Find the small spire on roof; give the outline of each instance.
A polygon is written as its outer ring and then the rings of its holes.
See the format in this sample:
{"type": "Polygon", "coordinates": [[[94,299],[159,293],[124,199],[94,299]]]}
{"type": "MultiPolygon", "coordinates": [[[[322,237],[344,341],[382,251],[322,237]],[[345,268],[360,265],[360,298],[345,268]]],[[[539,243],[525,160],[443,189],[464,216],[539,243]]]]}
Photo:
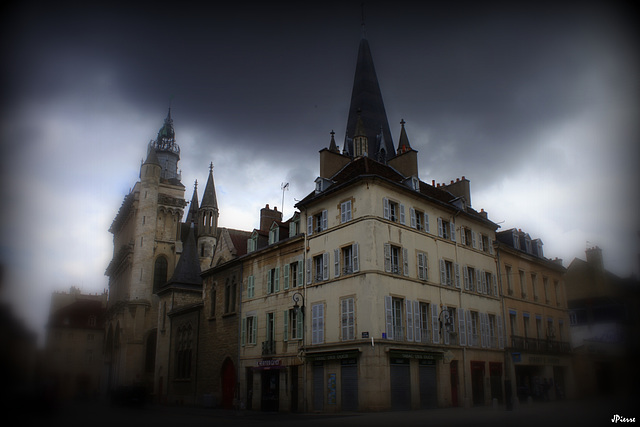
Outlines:
{"type": "Polygon", "coordinates": [[[333,130],[329,133],[331,134],[331,139],[329,149],[329,151],[336,152],[340,153],[339,152],[339,148],[338,148],[334,137],[335,133],[333,130]]]}
{"type": "Polygon", "coordinates": [[[406,122],[402,118],[401,121],[401,132],[398,145],[397,154],[401,154],[412,150],[407,136],[406,131],[404,126],[406,122]]]}

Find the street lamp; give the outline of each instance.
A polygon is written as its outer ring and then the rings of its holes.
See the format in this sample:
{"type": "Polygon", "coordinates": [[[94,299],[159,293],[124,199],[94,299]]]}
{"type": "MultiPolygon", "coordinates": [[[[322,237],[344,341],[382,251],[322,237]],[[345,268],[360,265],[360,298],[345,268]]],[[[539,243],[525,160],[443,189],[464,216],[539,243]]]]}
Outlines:
{"type": "Polygon", "coordinates": [[[445,331],[450,334],[452,333],[453,329],[453,322],[451,316],[449,312],[446,308],[442,308],[438,318],[439,318],[440,331],[442,332],[442,336],[444,341],[444,335],[445,331]]]}
{"type": "Polygon", "coordinates": [[[304,296],[299,292],[295,292],[292,297],[292,299],[294,303],[294,307],[295,309],[300,311],[304,317],[304,306],[305,308],[304,296]],[[302,305],[299,305],[301,301],[302,305]]]}

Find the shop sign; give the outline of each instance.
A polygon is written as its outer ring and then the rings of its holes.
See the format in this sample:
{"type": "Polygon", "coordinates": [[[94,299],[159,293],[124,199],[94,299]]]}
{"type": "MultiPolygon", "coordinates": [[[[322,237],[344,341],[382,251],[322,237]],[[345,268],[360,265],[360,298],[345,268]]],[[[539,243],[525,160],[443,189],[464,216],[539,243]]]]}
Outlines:
{"type": "Polygon", "coordinates": [[[260,367],[266,368],[273,367],[280,367],[281,365],[281,360],[279,359],[275,359],[263,360],[265,359],[257,361],[257,366],[260,367]]]}
{"type": "Polygon", "coordinates": [[[330,361],[348,359],[357,357],[358,353],[357,351],[352,351],[350,352],[329,353],[325,354],[307,355],[307,359],[315,361],[330,361]]]}
{"type": "Polygon", "coordinates": [[[437,353],[420,352],[402,351],[395,350],[389,352],[391,358],[397,358],[407,359],[428,360],[438,360],[443,358],[443,354],[437,353]]]}

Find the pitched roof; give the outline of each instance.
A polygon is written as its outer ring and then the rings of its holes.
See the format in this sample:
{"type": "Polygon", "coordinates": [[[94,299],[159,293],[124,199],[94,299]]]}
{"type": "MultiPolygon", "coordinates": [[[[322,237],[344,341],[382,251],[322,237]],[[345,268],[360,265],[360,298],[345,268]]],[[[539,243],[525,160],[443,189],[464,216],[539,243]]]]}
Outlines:
{"type": "Polygon", "coordinates": [[[198,258],[194,232],[194,227],[190,227],[187,238],[184,244],[183,251],[179,259],[171,278],[163,288],[163,289],[171,287],[183,287],[190,288],[202,286],[202,282],[199,257],[198,258]]]}

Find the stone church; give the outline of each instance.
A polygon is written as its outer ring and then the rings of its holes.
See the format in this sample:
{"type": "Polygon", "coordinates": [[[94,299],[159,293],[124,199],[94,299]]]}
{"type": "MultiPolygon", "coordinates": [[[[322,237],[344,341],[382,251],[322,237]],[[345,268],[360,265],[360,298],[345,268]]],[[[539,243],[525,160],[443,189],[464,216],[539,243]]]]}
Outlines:
{"type": "MultiPolygon", "coordinates": [[[[104,374],[107,390],[118,395],[136,393],[156,396],[159,402],[166,393],[169,371],[171,334],[169,314],[179,307],[202,303],[202,281],[200,273],[211,264],[218,236],[218,209],[211,165],[201,204],[199,203],[196,183],[191,201],[185,200],[185,190],[178,167],[180,148],[176,140],[170,109],[156,139],[149,142],[146,160],[141,164],[139,180],[126,196],[109,230],[113,234],[114,252],[105,274],[109,277],[109,295],[105,327],[105,363],[104,374]]],[[[176,331],[178,341],[186,343],[191,339],[194,331],[185,328],[176,331]]],[[[179,376],[181,370],[190,368],[179,360],[171,373],[179,376]]]]}

